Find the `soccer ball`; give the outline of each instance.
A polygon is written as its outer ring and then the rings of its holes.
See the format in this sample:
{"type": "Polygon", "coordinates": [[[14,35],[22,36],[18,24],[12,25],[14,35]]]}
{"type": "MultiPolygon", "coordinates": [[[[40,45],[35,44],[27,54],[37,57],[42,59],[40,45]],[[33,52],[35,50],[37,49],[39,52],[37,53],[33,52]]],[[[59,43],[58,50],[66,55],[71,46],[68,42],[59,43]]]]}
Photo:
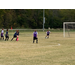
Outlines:
{"type": "Polygon", "coordinates": [[[58,45],[60,45],[59,43],[58,45]]]}
{"type": "Polygon", "coordinates": [[[47,38],[46,36],[45,38],[47,38]]]}

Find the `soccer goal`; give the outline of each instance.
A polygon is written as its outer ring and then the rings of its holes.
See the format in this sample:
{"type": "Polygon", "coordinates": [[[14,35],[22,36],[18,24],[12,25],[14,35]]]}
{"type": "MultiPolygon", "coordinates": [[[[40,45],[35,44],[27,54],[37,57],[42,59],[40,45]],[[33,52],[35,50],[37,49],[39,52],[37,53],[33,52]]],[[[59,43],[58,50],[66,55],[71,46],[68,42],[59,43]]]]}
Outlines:
{"type": "Polygon", "coordinates": [[[63,22],[63,37],[75,37],[75,22],[63,22]]]}

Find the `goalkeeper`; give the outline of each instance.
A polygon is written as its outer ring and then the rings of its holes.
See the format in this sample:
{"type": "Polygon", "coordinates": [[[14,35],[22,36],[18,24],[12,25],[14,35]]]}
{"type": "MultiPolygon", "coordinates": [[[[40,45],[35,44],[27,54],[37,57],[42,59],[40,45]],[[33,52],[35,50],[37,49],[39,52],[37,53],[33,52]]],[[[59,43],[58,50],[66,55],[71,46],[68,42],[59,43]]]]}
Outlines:
{"type": "Polygon", "coordinates": [[[38,43],[38,39],[37,36],[38,34],[36,30],[33,32],[33,43],[34,43],[36,39],[36,43],[38,43]]]}

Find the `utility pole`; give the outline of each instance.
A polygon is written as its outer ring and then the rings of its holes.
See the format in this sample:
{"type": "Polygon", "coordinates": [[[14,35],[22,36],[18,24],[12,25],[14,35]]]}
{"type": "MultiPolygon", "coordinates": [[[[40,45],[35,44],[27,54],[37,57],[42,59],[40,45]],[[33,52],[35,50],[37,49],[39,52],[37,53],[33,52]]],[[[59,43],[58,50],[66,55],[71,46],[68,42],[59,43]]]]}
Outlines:
{"type": "Polygon", "coordinates": [[[44,32],[44,28],[45,20],[45,9],[43,9],[43,30],[44,32]]]}

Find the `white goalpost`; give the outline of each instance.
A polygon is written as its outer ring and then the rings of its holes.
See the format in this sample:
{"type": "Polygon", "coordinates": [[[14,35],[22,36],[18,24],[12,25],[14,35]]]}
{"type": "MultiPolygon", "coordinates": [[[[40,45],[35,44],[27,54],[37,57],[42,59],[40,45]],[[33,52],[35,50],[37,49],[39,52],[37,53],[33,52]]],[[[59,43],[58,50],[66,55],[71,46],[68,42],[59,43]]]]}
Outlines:
{"type": "Polygon", "coordinates": [[[72,37],[70,36],[72,33],[72,36],[75,35],[75,34],[73,34],[75,30],[75,22],[63,22],[63,38],[64,36],[65,38],[67,33],[67,37],[72,37]]]}

